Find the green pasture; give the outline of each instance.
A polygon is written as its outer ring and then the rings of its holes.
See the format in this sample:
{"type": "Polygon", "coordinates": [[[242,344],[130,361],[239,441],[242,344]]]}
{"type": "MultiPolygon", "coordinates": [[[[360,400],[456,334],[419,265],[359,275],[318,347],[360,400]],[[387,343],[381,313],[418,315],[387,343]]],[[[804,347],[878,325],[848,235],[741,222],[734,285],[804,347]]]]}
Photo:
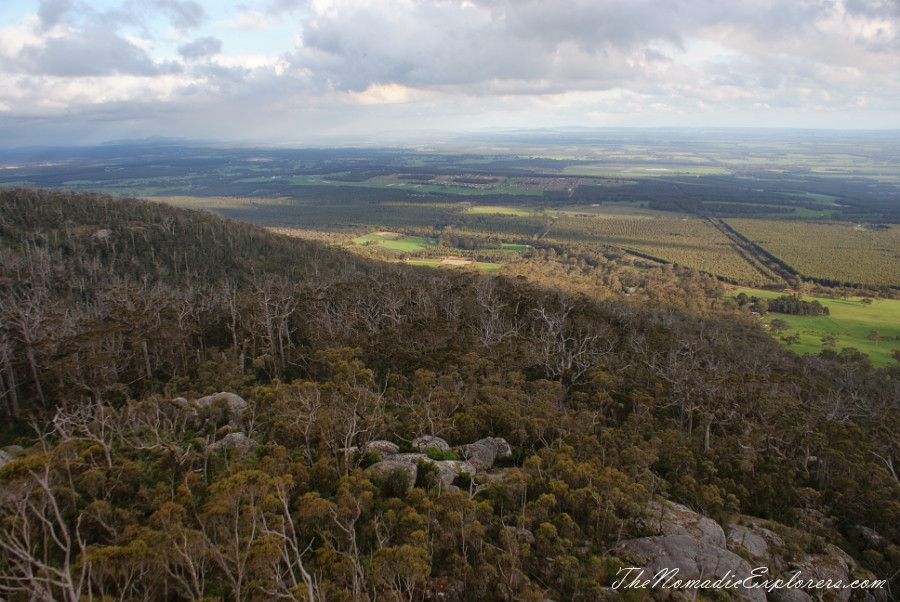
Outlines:
{"type": "Polygon", "coordinates": [[[830,195],[807,192],[801,193],[780,193],[792,197],[797,197],[801,199],[814,201],[829,205],[839,200],[840,197],[830,195]]]}
{"type": "MultiPolygon", "coordinates": [[[[769,324],[773,319],[783,319],[791,328],[779,334],[769,331],[776,338],[798,335],[800,341],[789,345],[782,341],[783,345],[800,354],[806,353],[817,354],[827,347],[822,339],[830,335],[836,338],[835,350],[853,347],[869,356],[874,366],[896,365],[896,361],[891,357],[891,349],[900,349],[900,300],[875,300],[869,305],[862,303],[862,298],[834,298],[817,295],[803,295],[804,300],[817,300],[829,309],[831,315],[812,317],[771,313],[763,319],[769,324]],[[874,331],[879,332],[881,336],[877,341],[869,335],[874,331]]],[[[728,292],[731,297],[741,293],[765,299],[772,299],[788,293],[742,288],[736,288],[728,292]]]]}
{"type": "Polygon", "coordinates": [[[372,233],[354,239],[353,242],[358,245],[364,245],[368,243],[373,242],[382,247],[403,252],[412,252],[432,246],[434,243],[422,237],[408,236],[399,235],[400,237],[387,236],[376,233],[372,233]]]}
{"type": "Polygon", "coordinates": [[[526,244],[522,244],[502,243],[502,249],[508,251],[514,252],[521,255],[531,246],[526,244]]]}

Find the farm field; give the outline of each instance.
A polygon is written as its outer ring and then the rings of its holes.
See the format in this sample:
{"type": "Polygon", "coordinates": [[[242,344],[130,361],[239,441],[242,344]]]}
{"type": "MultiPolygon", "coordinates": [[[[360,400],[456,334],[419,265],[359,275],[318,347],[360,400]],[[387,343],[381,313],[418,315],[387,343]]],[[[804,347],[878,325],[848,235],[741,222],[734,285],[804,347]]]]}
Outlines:
{"type": "Polygon", "coordinates": [[[760,247],[805,277],[822,281],[827,284],[856,284],[895,287],[900,286],[900,228],[896,225],[887,225],[874,228],[843,222],[782,221],[750,219],[725,219],[728,225],[747,239],[760,247]]]}
{"type": "MultiPolygon", "coordinates": [[[[372,245],[400,253],[415,254],[400,261],[408,264],[435,267],[472,267],[487,272],[497,271],[503,267],[504,263],[485,261],[476,261],[478,252],[442,247],[438,249],[434,249],[437,244],[437,240],[416,236],[407,236],[398,232],[386,231],[372,233],[353,239],[352,244],[359,246],[367,246],[372,245]],[[416,253],[429,250],[433,250],[424,256],[416,253]],[[436,251],[441,254],[435,256],[436,251]]],[[[500,249],[508,253],[510,257],[520,256],[529,245],[513,244],[503,244],[500,249]]]]}
{"type": "Polygon", "coordinates": [[[764,284],[767,280],[738,251],[729,239],[707,221],[695,218],[685,219],[662,218],[650,219],[639,217],[607,218],[561,217],[551,226],[546,238],[570,243],[599,244],[617,247],[645,256],[711,273],[734,282],[764,284]]]}
{"type": "MultiPolygon", "coordinates": [[[[829,309],[830,316],[798,316],[770,312],[764,319],[767,324],[774,319],[783,319],[791,328],[782,333],[768,332],[785,346],[798,353],[817,354],[827,347],[822,339],[830,335],[835,337],[835,352],[847,348],[855,348],[868,356],[874,366],[897,365],[891,354],[891,349],[900,349],[900,300],[875,299],[871,304],[864,304],[859,296],[840,299],[817,295],[803,295],[803,300],[817,300],[829,309]],[[795,334],[800,340],[790,345],[782,339],[795,334]],[[882,336],[876,340],[869,335],[874,331],[882,336]]],[[[765,299],[773,299],[787,293],[745,288],[729,289],[728,295],[734,297],[740,293],[765,299]]]]}
{"type": "Polygon", "coordinates": [[[652,218],[659,217],[682,218],[688,214],[681,212],[663,211],[647,208],[646,203],[632,202],[608,202],[588,205],[561,206],[556,212],[561,215],[589,215],[603,218],[630,217],[641,217],[652,218]]]}
{"type": "Polygon", "coordinates": [[[370,243],[374,243],[381,247],[403,252],[413,252],[433,246],[435,242],[421,237],[411,236],[405,236],[395,232],[377,232],[353,239],[353,242],[358,245],[364,245],[370,243]]]}
{"type": "Polygon", "coordinates": [[[556,211],[539,210],[534,208],[491,205],[475,205],[465,210],[466,213],[477,214],[493,214],[523,216],[544,215],[551,217],[556,217],[556,211]]]}
{"type": "Polygon", "coordinates": [[[377,231],[400,231],[437,241],[434,249],[411,240],[373,242],[385,252],[437,257],[458,251],[464,257],[479,249],[478,259],[502,264],[506,257],[527,258],[544,251],[502,248],[502,244],[553,246],[556,253],[607,253],[614,249],[707,272],[733,283],[750,286],[792,281],[794,272],[827,285],[847,284],[900,289],[900,180],[894,137],[872,134],[862,137],[829,135],[827,146],[810,145],[809,136],[708,133],[599,131],[566,134],[514,136],[418,149],[279,149],[125,145],[89,149],[1,155],[0,186],[31,186],[79,191],[94,190],[125,196],[133,195],[195,209],[209,209],[235,219],[309,235],[334,245],[377,231]],[[782,269],[769,255],[791,269],[782,269]]]}
{"type": "Polygon", "coordinates": [[[490,262],[465,262],[449,258],[444,260],[438,259],[410,259],[403,262],[409,265],[416,265],[432,267],[453,268],[472,267],[488,273],[496,271],[502,268],[505,264],[490,262]]]}

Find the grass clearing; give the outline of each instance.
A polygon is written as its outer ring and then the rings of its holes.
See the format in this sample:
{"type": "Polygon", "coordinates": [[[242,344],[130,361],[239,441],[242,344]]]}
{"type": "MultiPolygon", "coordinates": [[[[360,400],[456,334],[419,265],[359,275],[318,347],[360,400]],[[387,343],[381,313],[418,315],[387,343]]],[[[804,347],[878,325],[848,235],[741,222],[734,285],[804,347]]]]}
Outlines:
{"type": "MultiPolygon", "coordinates": [[[[847,348],[855,348],[869,356],[874,366],[896,365],[896,361],[891,357],[891,349],[900,349],[900,300],[875,300],[867,305],[858,297],[840,299],[817,295],[803,295],[804,300],[817,300],[829,309],[830,315],[813,317],[771,313],[763,318],[767,324],[776,318],[784,320],[791,328],[780,335],[773,332],[769,333],[780,341],[780,336],[797,335],[800,341],[790,345],[781,340],[782,345],[798,353],[817,354],[827,347],[822,339],[830,335],[835,337],[835,351],[847,348]],[[881,334],[880,339],[869,338],[873,330],[881,334]]],[[[734,288],[728,292],[732,297],[742,292],[748,295],[766,299],[773,299],[788,293],[744,288],[734,288]]]]}
{"type": "Polygon", "coordinates": [[[352,241],[358,245],[375,244],[382,247],[402,252],[412,252],[432,246],[436,243],[421,237],[407,236],[397,233],[378,232],[359,237],[352,241]]]}
{"type": "Polygon", "coordinates": [[[531,245],[524,244],[502,243],[501,245],[503,250],[514,252],[520,255],[522,255],[531,245]]]}

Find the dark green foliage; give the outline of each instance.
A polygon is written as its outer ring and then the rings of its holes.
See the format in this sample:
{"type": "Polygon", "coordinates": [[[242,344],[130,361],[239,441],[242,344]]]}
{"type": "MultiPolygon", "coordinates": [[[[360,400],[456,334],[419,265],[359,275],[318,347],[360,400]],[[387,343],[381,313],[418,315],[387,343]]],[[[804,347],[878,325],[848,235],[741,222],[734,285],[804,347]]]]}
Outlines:
{"type": "Polygon", "coordinates": [[[818,300],[809,301],[803,300],[799,295],[783,295],[768,302],[768,311],[792,315],[812,316],[829,315],[830,312],[827,306],[823,306],[818,300]]]}
{"type": "Polygon", "coordinates": [[[441,450],[440,448],[430,447],[425,450],[425,455],[432,460],[441,461],[458,461],[462,459],[460,455],[450,450],[441,450]]]}

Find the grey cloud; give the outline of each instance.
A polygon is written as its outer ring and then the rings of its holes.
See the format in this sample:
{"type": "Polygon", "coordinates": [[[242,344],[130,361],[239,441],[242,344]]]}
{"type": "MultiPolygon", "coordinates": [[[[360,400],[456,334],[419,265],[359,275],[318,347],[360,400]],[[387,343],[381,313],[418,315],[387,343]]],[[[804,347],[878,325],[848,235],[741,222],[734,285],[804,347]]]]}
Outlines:
{"type": "MultiPolygon", "coordinates": [[[[678,77],[708,82],[752,81],[767,86],[789,86],[801,79],[805,85],[828,85],[826,71],[815,65],[859,64],[861,53],[878,53],[888,58],[897,46],[884,39],[856,39],[818,28],[825,20],[839,21],[841,4],[820,0],[761,3],[756,0],[634,0],[626,3],[619,0],[468,0],[432,0],[391,6],[339,0],[317,14],[314,5],[303,23],[303,45],[287,57],[293,66],[311,73],[320,85],[359,92],[371,85],[392,83],[446,91],[452,88],[493,94],[541,89],[545,93],[569,90],[652,85],[678,70],[678,77]],[[739,72],[704,76],[701,66],[678,63],[690,43],[706,39],[741,57],[739,72]]],[[[848,10],[866,11],[879,18],[894,18],[897,0],[848,0],[848,10]]]]}
{"type": "MultiPolygon", "coordinates": [[[[265,13],[272,15],[281,15],[287,13],[291,13],[296,11],[306,4],[307,4],[307,0],[270,0],[265,7],[265,13]]],[[[242,4],[237,7],[250,9],[254,7],[247,6],[242,4]]]]}
{"type": "Polygon", "coordinates": [[[218,85],[227,84],[239,84],[243,82],[248,71],[247,69],[236,67],[231,68],[212,63],[208,63],[196,67],[192,73],[208,77],[213,83],[218,85]]]}
{"type": "Polygon", "coordinates": [[[154,75],[167,71],[171,71],[171,67],[163,69],[156,65],[142,49],[104,28],[90,27],[76,37],[54,38],[48,39],[44,47],[28,46],[19,53],[19,66],[31,73],[66,77],[95,76],[117,74],[154,75]]]}
{"type": "MultiPolygon", "coordinates": [[[[395,82],[413,86],[465,85],[503,80],[544,80],[561,84],[561,74],[574,81],[608,81],[611,76],[628,78],[638,74],[625,66],[629,53],[643,53],[649,41],[664,41],[675,46],[682,44],[679,26],[685,17],[677,5],[651,0],[625,4],[614,0],[553,2],[502,0],[479,3],[472,9],[453,2],[415,3],[404,13],[391,12],[377,5],[360,8],[337,5],[337,11],[310,16],[303,27],[303,46],[289,58],[296,67],[309,68],[340,89],[363,90],[371,84],[395,82]]],[[[543,86],[550,91],[560,86],[543,86]]]]}
{"type": "Polygon", "coordinates": [[[847,11],[853,14],[862,14],[868,16],[877,16],[892,15],[896,18],[900,18],[900,3],[895,0],[846,0],[845,4],[847,11]]]}
{"type": "Polygon", "coordinates": [[[73,8],[71,0],[42,0],[38,9],[38,15],[42,29],[46,31],[51,28],[59,22],[64,14],[73,8]]]}
{"type": "Polygon", "coordinates": [[[196,60],[220,53],[222,49],[222,41],[213,37],[203,37],[178,47],[178,51],[181,56],[188,60],[196,60]]]}
{"type": "Polygon", "coordinates": [[[203,7],[193,0],[156,0],[154,4],[159,9],[163,10],[169,17],[174,27],[180,30],[189,30],[197,27],[205,21],[207,15],[203,7]]]}

